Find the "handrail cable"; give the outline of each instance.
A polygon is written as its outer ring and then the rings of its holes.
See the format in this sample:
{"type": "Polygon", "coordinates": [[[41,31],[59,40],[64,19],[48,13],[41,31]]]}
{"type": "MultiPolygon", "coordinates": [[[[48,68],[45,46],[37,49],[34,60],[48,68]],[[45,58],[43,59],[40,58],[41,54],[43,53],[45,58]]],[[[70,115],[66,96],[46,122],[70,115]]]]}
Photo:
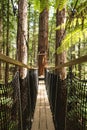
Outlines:
{"type": "Polygon", "coordinates": [[[9,63],[15,65],[29,69],[31,69],[31,67],[19,61],[13,59],[5,55],[0,53],[0,59],[1,61],[9,63]]]}
{"type": "Polygon", "coordinates": [[[69,62],[64,63],[59,65],[55,67],[52,67],[46,66],[46,68],[50,68],[54,70],[64,68],[62,67],[67,67],[72,66],[77,64],[81,64],[82,63],[87,62],[87,55],[83,56],[74,60],[72,60],[69,62]]]}
{"type": "MultiPolygon", "coordinates": [[[[46,66],[46,68],[50,68],[56,70],[56,69],[60,69],[64,67],[67,67],[72,66],[77,64],[81,64],[82,63],[87,62],[87,55],[83,56],[74,60],[72,60],[69,62],[67,62],[63,64],[61,64],[55,67],[52,67],[46,66]]],[[[31,69],[31,67],[19,61],[13,59],[5,55],[0,53],[0,60],[1,60],[8,63],[16,65],[22,67],[29,69],[31,69]]]]}

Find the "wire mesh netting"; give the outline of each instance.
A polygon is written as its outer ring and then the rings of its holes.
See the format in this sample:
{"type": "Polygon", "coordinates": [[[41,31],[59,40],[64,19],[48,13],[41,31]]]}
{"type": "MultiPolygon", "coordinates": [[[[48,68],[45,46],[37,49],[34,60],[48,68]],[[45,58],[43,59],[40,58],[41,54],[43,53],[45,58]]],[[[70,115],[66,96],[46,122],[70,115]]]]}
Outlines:
{"type": "Polygon", "coordinates": [[[68,101],[67,105],[68,103],[67,110],[67,125],[68,129],[75,130],[87,130],[87,80],[81,80],[76,77],[71,73],[70,72],[68,79],[67,78],[68,92],[68,96],[67,98],[68,100],[67,103],[68,101]]]}
{"type": "MultiPolygon", "coordinates": [[[[6,71],[5,73],[5,68],[2,70],[1,68],[0,87],[0,130],[30,130],[32,125],[32,123],[34,112],[36,101],[37,96],[38,82],[38,69],[31,69],[27,71],[27,75],[25,79],[22,81],[21,81],[19,73],[15,68],[15,75],[13,71],[12,69],[12,71],[13,73],[9,72],[8,75],[8,81],[9,82],[5,83],[5,77],[6,71]]],[[[11,65],[10,69],[15,67],[11,65]]]]}
{"type": "MultiPolygon", "coordinates": [[[[72,71],[69,71],[66,81],[67,91],[67,103],[66,107],[67,107],[66,115],[65,119],[66,117],[66,124],[65,129],[68,130],[87,130],[87,80],[82,80],[78,78],[74,75],[73,75],[72,71]]],[[[46,70],[45,71],[45,77],[46,87],[51,108],[53,116],[54,123],[55,125],[55,129],[57,130],[59,127],[59,121],[57,120],[58,116],[58,112],[59,108],[58,107],[60,106],[61,100],[60,101],[57,97],[58,93],[62,93],[58,90],[60,90],[63,88],[59,89],[61,86],[62,88],[59,76],[54,73],[56,72],[50,71],[48,69],[46,70]]],[[[64,103],[63,104],[64,106],[64,103]]],[[[62,120],[61,121],[62,123],[62,120]]]]}
{"type": "Polygon", "coordinates": [[[8,83],[7,85],[3,84],[0,84],[0,130],[8,130],[11,129],[9,130],[13,129],[11,130],[15,129],[13,128],[18,129],[19,121],[19,109],[20,105],[19,102],[20,98],[19,94],[20,92],[19,87],[20,89],[19,82],[19,75],[17,72],[12,82],[8,83]]]}

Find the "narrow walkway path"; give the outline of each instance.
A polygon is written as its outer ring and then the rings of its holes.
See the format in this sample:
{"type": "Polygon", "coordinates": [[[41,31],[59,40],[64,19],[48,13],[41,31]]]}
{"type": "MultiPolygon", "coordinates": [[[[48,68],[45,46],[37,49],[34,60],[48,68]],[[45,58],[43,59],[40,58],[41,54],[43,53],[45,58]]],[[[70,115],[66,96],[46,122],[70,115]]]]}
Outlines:
{"type": "Polygon", "coordinates": [[[52,118],[52,114],[50,108],[48,99],[45,87],[44,81],[42,80],[40,81],[39,82],[38,94],[37,99],[36,106],[34,116],[34,120],[32,125],[32,129],[30,130],[55,130],[54,127],[53,121],[52,118]]]}

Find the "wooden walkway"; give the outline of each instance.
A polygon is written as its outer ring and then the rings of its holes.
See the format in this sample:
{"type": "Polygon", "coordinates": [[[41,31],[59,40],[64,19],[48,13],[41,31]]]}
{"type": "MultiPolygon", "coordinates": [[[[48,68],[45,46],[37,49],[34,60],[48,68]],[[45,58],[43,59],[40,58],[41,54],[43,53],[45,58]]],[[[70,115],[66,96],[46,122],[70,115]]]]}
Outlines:
{"type": "Polygon", "coordinates": [[[44,81],[42,80],[40,81],[39,82],[38,93],[36,105],[34,116],[34,118],[31,130],[55,130],[52,118],[52,114],[50,108],[48,99],[45,87],[44,81]]]}

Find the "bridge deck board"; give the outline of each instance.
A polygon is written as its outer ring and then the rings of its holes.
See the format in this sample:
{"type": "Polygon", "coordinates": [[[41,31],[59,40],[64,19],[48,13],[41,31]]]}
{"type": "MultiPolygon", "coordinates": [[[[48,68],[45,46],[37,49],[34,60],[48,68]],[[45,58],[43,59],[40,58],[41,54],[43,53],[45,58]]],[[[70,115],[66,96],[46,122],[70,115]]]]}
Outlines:
{"type": "Polygon", "coordinates": [[[36,105],[34,116],[34,118],[31,130],[55,130],[52,118],[52,114],[50,108],[48,99],[45,87],[44,81],[40,80],[39,82],[38,93],[36,105]]]}

